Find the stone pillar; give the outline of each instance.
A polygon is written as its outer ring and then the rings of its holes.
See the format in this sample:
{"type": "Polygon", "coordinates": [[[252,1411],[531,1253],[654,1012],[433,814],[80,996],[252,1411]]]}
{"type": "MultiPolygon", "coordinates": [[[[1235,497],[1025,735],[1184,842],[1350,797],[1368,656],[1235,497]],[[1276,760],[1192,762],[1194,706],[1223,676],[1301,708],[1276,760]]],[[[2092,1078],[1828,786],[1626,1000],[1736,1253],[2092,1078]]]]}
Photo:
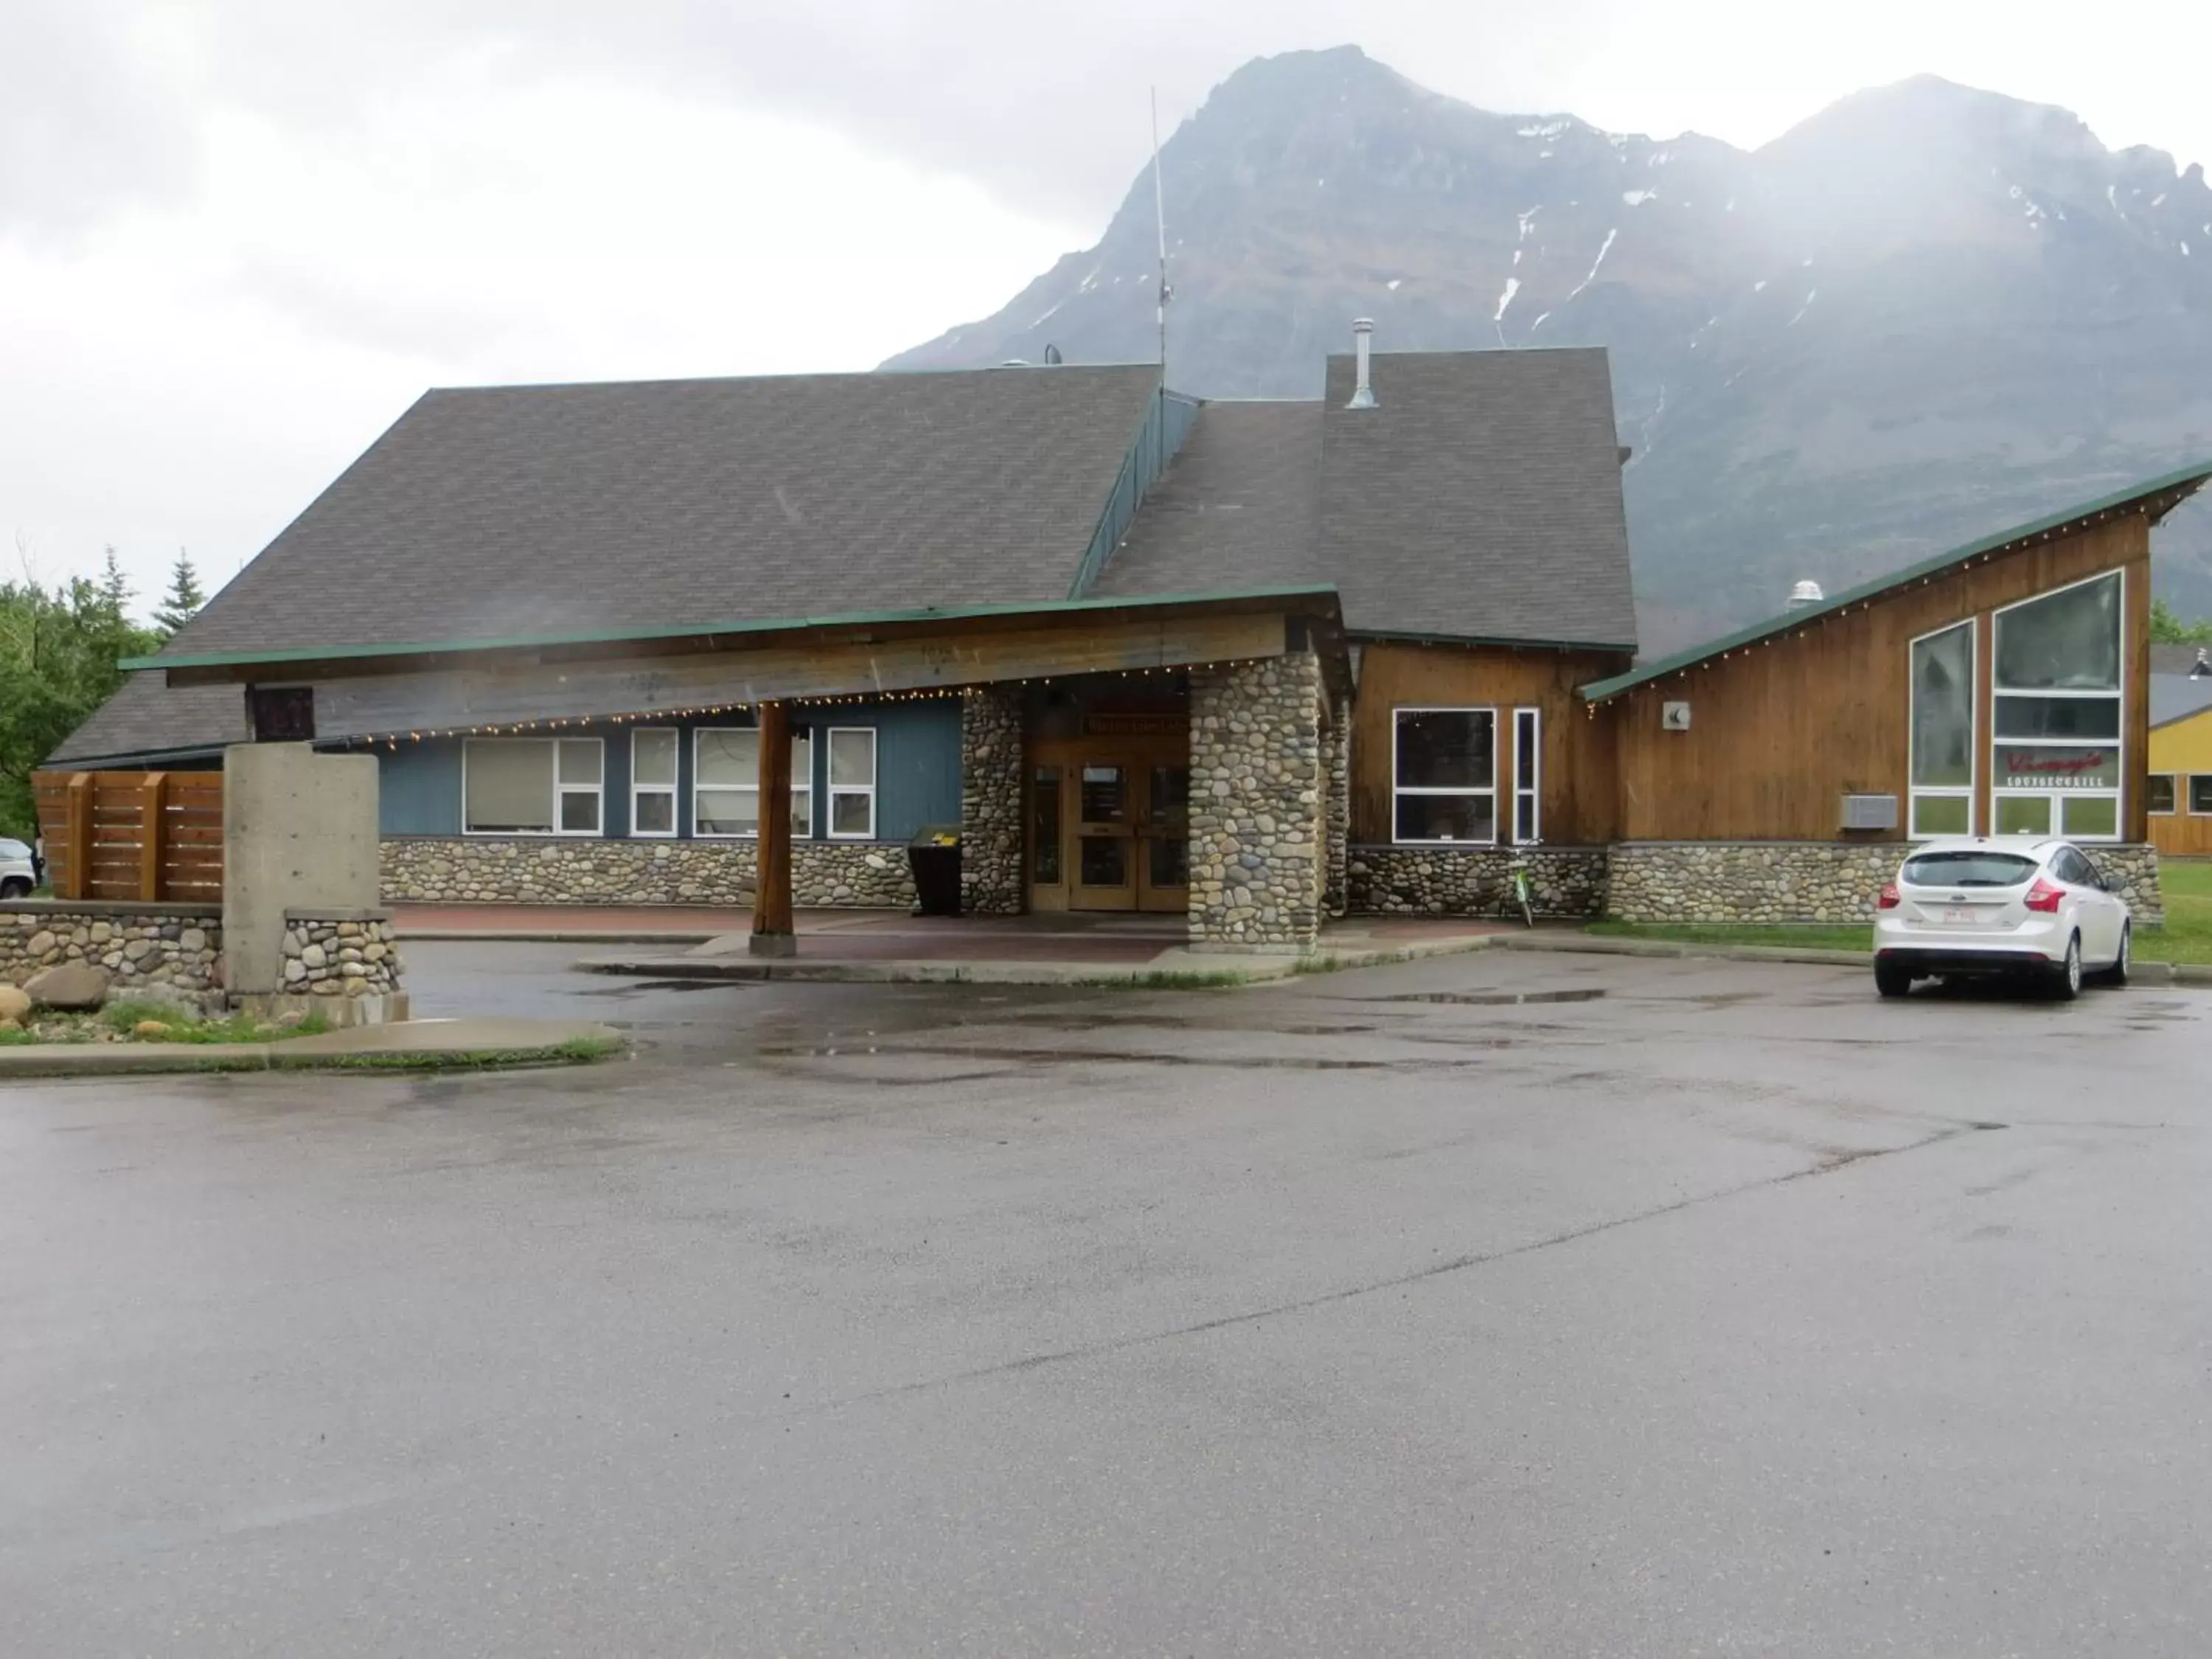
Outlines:
{"type": "Polygon", "coordinates": [[[1018,915],[1023,910],[1023,696],[1018,684],[969,687],[962,698],[962,907],[964,913],[981,915],[1018,915]]]}
{"type": "Polygon", "coordinates": [[[1324,782],[1320,718],[1322,692],[1319,660],[1309,652],[1190,672],[1192,778],[1189,935],[1194,951],[1305,952],[1317,939],[1322,898],[1324,782]]]}
{"type": "Polygon", "coordinates": [[[1325,863],[1322,903],[1325,915],[1332,919],[1343,917],[1348,910],[1348,854],[1350,830],[1350,724],[1352,710],[1350,698],[1332,698],[1329,702],[1330,723],[1322,738],[1325,799],[1325,863]]]}

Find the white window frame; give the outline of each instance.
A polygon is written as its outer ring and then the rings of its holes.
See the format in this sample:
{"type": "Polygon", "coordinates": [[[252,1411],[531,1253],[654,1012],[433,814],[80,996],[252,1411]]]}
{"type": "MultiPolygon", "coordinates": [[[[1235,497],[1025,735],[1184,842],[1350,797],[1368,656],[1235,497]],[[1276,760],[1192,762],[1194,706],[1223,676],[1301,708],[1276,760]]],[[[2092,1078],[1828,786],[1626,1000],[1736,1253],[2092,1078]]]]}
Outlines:
{"type": "Polygon", "coordinates": [[[1522,705],[1512,709],[1514,769],[1513,817],[1510,827],[1514,845],[1536,845],[1541,842],[1540,779],[1541,775],[1542,712],[1540,706],[1522,705]],[[1534,734],[1531,754],[1522,755],[1521,742],[1522,721],[1525,715],[1533,724],[1534,734]],[[1530,833],[1525,842],[1520,839],[1520,801],[1525,797],[1528,801],[1530,833]]]}
{"type": "Polygon", "coordinates": [[[463,836],[525,838],[604,838],[605,832],[605,796],[606,779],[605,744],[602,737],[550,735],[520,735],[465,738],[462,746],[461,815],[463,836]],[[468,757],[471,747],[479,744],[511,744],[520,742],[550,744],[551,830],[479,830],[470,828],[468,804],[468,757]],[[596,785],[563,784],[560,776],[560,745],[564,743],[590,743],[599,750],[599,782],[596,785]],[[589,830],[572,830],[561,828],[562,797],[569,793],[590,794],[597,798],[597,827],[589,830]]]}
{"type": "Polygon", "coordinates": [[[629,750],[631,785],[629,833],[632,837],[672,839],[678,836],[683,823],[678,805],[681,794],[681,732],[677,727],[641,726],[631,728],[629,750]],[[636,773],[637,739],[641,736],[666,733],[672,740],[671,758],[676,762],[675,775],[666,785],[638,782],[636,773]],[[637,804],[643,796],[662,794],[669,797],[669,828],[665,830],[641,830],[637,804]]]}
{"type": "MultiPolygon", "coordinates": [[[[753,781],[746,784],[703,784],[700,781],[699,748],[701,739],[708,734],[726,732],[750,732],[757,735],[757,726],[702,726],[693,728],[693,784],[690,794],[694,839],[755,840],[758,831],[710,832],[698,829],[697,795],[704,789],[725,792],[752,793],[756,799],[755,823],[759,823],[757,770],[753,781]]],[[[811,810],[812,793],[811,785],[812,753],[810,731],[806,737],[809,767],[803,778],[794,767],[791,787],[795,815],[803,806],[804,817],[792,828],[792,837],[799,841],[814,839],[814,823],[811,810]]],[[[794,750],[799,746],[800,733],[792,733],[794,750]]]]}
{"type": "Polygon", "coordinates": [[[1499,812],[1498,779],[1500,745],[1497,731],[1498,705],[1394,705],[1392,709],[1391,772],[1391,830],[1393,845],[1454,847],[1497,846],[1504,826],[1499,812]],[[1492,721],[1492,775],[1488,787],[1455,787],[1402,786],[1398,781],[1398,742],[1400,717],[1405,714],[1486,714],[1492,721]],[[1462,797],[1487,795],[1492,805],[1492,835],[1486,841],[1431,838],[1401,838],[1398,834],[1398,799],[1402,795],[1462,797]]]}
{"type": "Polygon", "coordinates": [[[2127,824],[2126,787],[2130,758],[2128,749],[2128,574],[2123,568],[2102,572],[2037,592],[1990,611],[1991,662],[1989,669],[1990,720],[1986,744],[1992,753],[1990,827],[1998,829],[2001,799],[2042,799],[2051,802],[2048,835],[2081,843],[2116,844],[2124,841],[2127,824]],[[2110,580],[2118,582],[2117,611],[2120,631],[2117,690],[2002,688],[1996,684],[1997,629],[2005,613],[2075,589],[2110,580]],[[2106,739],[2061,738],[1998,738],[1996,732],[1998,702],[2006,695],[2056,699],[2116,701],[2118,712],[2118,735],[2109,743],[2115,750],[2118,782],[2112,789],[2058,790],[2010,787],[2000,784],[1995,753],[2001,743],[2017,747],[2097,748],[2106,746],[2106,739]],[[2069,799],[2113,799],[2115,830],[2112,835],[2077,834],[2066,829],[2063,800],[2069,799]]]}
{"type": "Polygon", "coordinates": [[[833,726],[827,729],[823,750],[824,789],[828,809],[823,822],[825,837],[831,840],[873,841],[876,837],[880,737],[875,726],[833,726]],[[869,740],[869,781],[865,785],[839,785],[834,781],[836,740],[840,736],[866,735],[869,740]],[[867,803],[867,822],[865,832],[839,831],[836,828],[836,803],[840,796],[864,795],[867,803]]]}
{"type": "Polygon", "coordinates": [[[2182,787],[2184,779],[2196,775],[2172,772],[2154,772],[2146,774],[2146,808],[2148,817],[2168,817],[2179,815],[2183,811],[2184,793],[2182,787]],[[2160,811],[2152,805],[2148,781],[2159,777],[2167,778],[2173,785],[2172,798],[2175,805],[2160,811]]]}
{"type": "Polygon", "coordinates": [[[1919,829],[1917,806],[1921,799],[1966,799],[1968,806],[1966,836],[1974,834],[1978,816],[1979,756],[1984,746],[1993,746],[1993,739],[1986,742],[1979,731],[1983,666],[1979,661],[1980,629],[1978,617],[1970,617],[1913,636],[1908,642],[1906,665],[1908,689],[1907,760],[1905,786],[1907,802],[1907,840],[1917,841],[1959,832],[1923,832],[1919,829]],[[1914,672],[1914,653],[1918,644],[1961,629],[1967,630],[1969,645],[1969,783],[1965,786],[1917,786],[1913,781],[1913,743],[1917,732],[1917,685],[1914,672]]]}

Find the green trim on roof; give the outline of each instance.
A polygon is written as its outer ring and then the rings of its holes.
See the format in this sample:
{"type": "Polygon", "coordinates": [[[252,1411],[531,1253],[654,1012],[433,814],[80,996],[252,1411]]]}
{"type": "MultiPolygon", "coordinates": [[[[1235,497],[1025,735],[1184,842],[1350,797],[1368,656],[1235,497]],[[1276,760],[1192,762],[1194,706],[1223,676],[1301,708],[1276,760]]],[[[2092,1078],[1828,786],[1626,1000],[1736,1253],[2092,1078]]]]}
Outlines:
{"type": "Polygon", "coordinates": [[[1024,615],[1052,616],[1122,610],[1270,599],[1336,599],[1334,584],[1308,584],[1211,592],[836,614],[813,617],[697,623],[471,640],[151,656],[121,659],[118,666],[128,671],[313,662],[537,648],[679,638],[738,635],[826,628],[971,620],[1024,615]]]}
{"type": "Polygon", "coordinates": [[[2208,460],[1991,535],[1840,593],[1818,605],[1784,613],[1625,673],[1582,686],[1578,695],[1590,702],[1604,702],[1635,687],[1778,634],[1869,600],[1914,581],[1946,571],[1950,567],[2073,523],[2183,487],[2192,489],[2212,478],[2212,460],[2208,460]]]}

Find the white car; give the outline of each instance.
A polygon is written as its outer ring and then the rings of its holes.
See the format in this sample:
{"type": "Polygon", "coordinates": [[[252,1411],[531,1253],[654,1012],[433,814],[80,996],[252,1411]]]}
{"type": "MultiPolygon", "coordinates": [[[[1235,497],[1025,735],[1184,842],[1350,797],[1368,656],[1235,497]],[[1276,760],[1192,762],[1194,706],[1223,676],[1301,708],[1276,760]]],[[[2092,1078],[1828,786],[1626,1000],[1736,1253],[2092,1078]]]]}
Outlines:
{"type": "Polygon", "coordinates": [[[1995,975],[2033,975],[2064,999],[2075,997],[2085,982],[2125,984],[2131,961],[2131,914],[2085,852],[2067,841],[2040,836],[1996,836],[1936,839],[1914,849],[1879,896],[1875,933],[1875,976],[1880,995],[1902,998],[1917,978],[1995,975]]]}
{"type": "Polygon", "coordinates": [[[29,896],[38,884],[38,874],[31,848],[19,841],[0,837],[0,900],[25,898],[29,896]]]}

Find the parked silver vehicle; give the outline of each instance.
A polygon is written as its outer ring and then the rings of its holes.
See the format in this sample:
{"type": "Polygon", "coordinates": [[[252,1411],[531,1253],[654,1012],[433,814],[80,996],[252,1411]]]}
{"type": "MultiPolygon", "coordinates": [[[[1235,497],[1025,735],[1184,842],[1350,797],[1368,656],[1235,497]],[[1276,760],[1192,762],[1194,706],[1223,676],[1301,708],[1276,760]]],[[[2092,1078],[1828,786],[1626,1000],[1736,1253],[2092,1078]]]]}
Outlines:
{"type": "Polygon", "coordinates": [[[2131,962],[2131,914],[2086,852],[2069,842],[2042,836],[1998,836],[1934,840],[1914,849],[1879,896],[1875,935],[1876,987],[1883,997],[1902,997],[1918,978],[2007,975],[2037,977],[2063,999],[2077,996],[2084,982],[2125,983],[2131,962]]]}
{"type": "Polygon", "coordinates": [[[0,900],[27,897],[39,884],[39,872],[30,847],[18,841],[0,836],[0,900]]]}

